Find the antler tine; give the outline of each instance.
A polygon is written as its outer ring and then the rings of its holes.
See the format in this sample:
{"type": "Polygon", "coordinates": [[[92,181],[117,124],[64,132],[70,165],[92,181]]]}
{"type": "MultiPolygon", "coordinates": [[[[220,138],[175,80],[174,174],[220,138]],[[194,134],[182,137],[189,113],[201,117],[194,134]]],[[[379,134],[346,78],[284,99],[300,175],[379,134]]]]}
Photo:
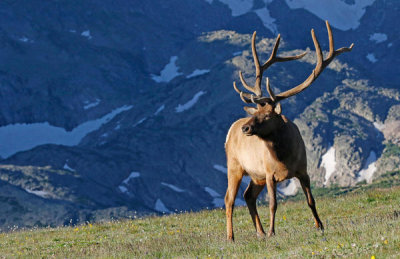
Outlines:
{"type": "Polygon", "coordinates": [[[243,102],[247,103],[251,103],[251,94],[245,93],[244,92],[239,90],[236,85],[236,82],[233,82],[233,86],[236,92],[240,94],[240,98],[241,98],[243,102]]]}
{"type": "Polygon", "coordinates": [[[326,25],[328,33],[329,41],[329,53],[327,58],[327,62],[331,57],[333,57],[339,54],[344,52],[348,52],[351,51],[354,45],[353,43],[348,47],[343,47],[335,51],[334,48],[334,42],[332,32],[330,25],[328,21],[326,21],[326,25]]]}
{"type": "Polygon", "coordinates": [[[311,32],[312,37],[315,48],[315,50],[317,57],[317,61],[315,69],[314,69],[312,74],[314,78],[316,72],[317,74],[321,72],[324,60],[323,59],[323,53],[321,49],[320,45],[316,36],[315,33],[314,29],[312,29],[311,32]]]}
{"type": "Polygon", "coordinates": [[[234,87],[235,91],[241,95],[241,99],[246,103],[260,103],[271,102],[271,98],[262,96],[261,84],[264,71],[271,65],[276,62],[281,62],[299,59],[305,56],[307,52],[302,53],[298,55],[285,57],[277,57],[277,52],[279,47],[280,39],[280,33],[277,37],[271,54],[268,60],[261,66],[259,60],[256,48],[256,32],[254,32],[252,36],[252,44],[251,44],[254,63],[256,71],[256,77],[254,86],[250,86],[245,80],[241,71],[239,71],[239,77],[242,84],[244,88],[251,92],[255,94],[255,95],[243,92],[238,89],[234,82],[234,87]]]}
{"type": "Polygon", "coordinates": [[[258,96],[261,96],[261,90],[259,91],[255,88],[257,87],[252,87],[248,85],[244,79],[243,75],[241,71],[239,71],[239,77],[241,81],[243,86],[249,91],[254,93],[258,96]]]}
{"type": "Polygon", "coordinates": [[[256,70],[256,81],[254,86],[253,87],[247,84],[247,83],[244,79],[243,75],[241,71],[239,71],[239,77],[242,84],[247,90],[254,93],[257,97],[261,97],[262,96],[261,85],[262,72],[259,61],[257,53],[255,44],[256,36],[256,31],[254,31],[252,38],[252,51],[254,63],[256,70]]]}
{"type": "Polygon", "coordinates": [[[260,65],[260,64],[256,48],[256,31],[254,31],[252,38],[252,51],[254,63],[256,71],[256,77],[255,84],[252,91],[259,97],[263,96],[262,95],[261,84],[262,77],[263,75],[263,71],[260,65]]]}
{"type": "Polygon", "coordinates": [[[280,40],[280,35],[279,33],[275,41],[275,44],[272,51],[270,56],[268,60],[263,64],[262,69],[263,71],[267,69],[270,65],[272,65],[275,61],[277,50],[279,46],[280,40]]]}
{"type": "Polygon", "coordinates": [[[315,80],[321,73],[324,69],[324,68],[328,66],[335,57],[344,52],[350,52],[355,44],[351,44],[350,47],[343,47],[337,50],[334,50],[334,45],[332,33],[330,26],[328,21],[326,21],[326,25],[328,33],[329,41],[329,48],[330,48],[328,56],[324,61],[322,51],[320,45],[316,37],[313,29],[312,28],[311,33],[314,44],[317,57],[317,61],[316,65],[314,69],[307,79],[302,83],[295,87],[289,90],[279,94],[276,97],[276,101],[279,101],[294,95],[302,91],[312,84],[315,80]]]}
{"type": "MultiPolygon", "coordinates": [[[[256,42],[255,44],[256,36],[256,31],[254,31],[252,38],[252,50],[253,58],[256,70],[256,77],[258,77],[260,75],[261,69],[259,60],[256,48],[256,42]]],[[[257,86],[256,84],[255,86],[257,86]]]]}
{"type": "Polygon", "coordinates": [[[241,92],[240,95],[241,100],[246,103],[250,103],[250,101],[249,101],[242,95],[245,93],[241,92]]]}
{"type": "Polygon", "coordinates": [[[300,58],[304,57],[307,53],[307,51],[298,55],[293,56],[283,57],[276,56],[280,41],[280,35],[279,33],[276,39],[275,44],[269,59],[264,63],[262,67],[262,71],[264,71],[271,65],[276,62],[282,62],[300,59],[300,58]]]}
{"type": "Polygon", "coordinates": [[[326,21],[326,25],[328,33],[329,43],[329,51],[328,58],[332,57],[334,53],[334,42],[331,28],[328,21],[326,21]]]}
{"type": "Polygon", "coordinates": [[[269,79],[267,76],[266,82],[266,86],[267,92],[268,92],[270,96],[272,101],[275,102],[276,98],[276,97],[271,88],[270,87],[269,79]]]}
{"type": "Polygon", "coordinates": [[[271,99],[268,97],[257,97],[252,94],[246,93],[242,91],[239,90],[236,85],[236,82],[233,82],[233,86],[236,92],[239,93],[240,97],[241,98],[243,102],[247,103],[262,104],[267,102],[271,102],[271,99]]]}

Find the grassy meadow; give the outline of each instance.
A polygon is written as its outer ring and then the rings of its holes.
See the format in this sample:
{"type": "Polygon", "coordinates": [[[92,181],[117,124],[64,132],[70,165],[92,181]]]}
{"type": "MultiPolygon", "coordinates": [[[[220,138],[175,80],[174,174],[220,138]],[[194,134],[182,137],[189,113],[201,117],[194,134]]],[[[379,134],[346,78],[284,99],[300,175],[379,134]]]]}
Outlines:
{"type": "MultiPolygon", "coordinates": [[[[157,217],[148,217],[140,219],[108,222],[67,227],[18,230],[0,234],[0,258],[30,257],[83,258],[93,257],[100,258],[173,258],[317,258],[347,257],[354,258],[400,258],[400,199],[399,172],[387,176],[371,186],[362,185],[352,188],[315,189],[318,210],[325,227],[324,234],[314,228],[312,214],[306,203],[302,193],[291,199],[279,201],[276,224],[276,237],[257,239],[247,207],[236,207],[234,214],[235,243],[225,241],[225,212],[221,209],[209,210],[193,213],[186,213],[157,217]]],[[[269,211],[265,204],[260,204],[259,213],[265,229],[268,228],[269,211]]]]}

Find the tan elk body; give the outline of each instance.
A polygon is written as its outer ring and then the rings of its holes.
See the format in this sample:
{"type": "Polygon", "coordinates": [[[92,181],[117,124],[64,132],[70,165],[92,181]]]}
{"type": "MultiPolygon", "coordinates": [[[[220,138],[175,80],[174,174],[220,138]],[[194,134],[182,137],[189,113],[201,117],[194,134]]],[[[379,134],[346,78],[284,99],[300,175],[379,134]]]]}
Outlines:
{"type": "Polygon", "coordinates": [[[280,57],[276,55],[280,39],[279,34],[270,57],[263,65],[260,65],[255,45],[255,31],[252,40],[252,47],[253,57],[256,69],[255,86],[249,86],[245,81],[241,72],[239,74],[243,87],[255,94],[250,94],[239,90],[234,81],[234,89],[239,93],[242,100],[246,103],[255,103],[258,108],[248,107],[243,107],[251,117],[240,119],[233,123],[228,132],[225,145],[228,173],[228,186],[225,198],[227,231],[227,240],[233,240],[232,212],[235,198],[243,176],[249,174],[251,181],[244,194],[245,200],[258,235],[265,236],[256,207],[256,198],[266,185],[268,190],[270,213],[270,227],[268,233],[269,237],[275,233],[274,225],[277,206],[276,195],[277,183],[294,177],[298,178],[306,196],[307,202],[313,214],[317,228],[324,229],[317,213],[310,186],[310,179],[307,173],[307,161],[304,143],[296,125],[281,114],[281,107],[279,102],[304,90],[316,79],[327,65],[338,55],[343,52],[351,51],[353,44],[348,48],[334,49],[332,33],[328,22],[326,22],[329,39],[329,54],[324,61],[322,52],[313,30],[311,32],[317,55],[317,62],[315,68],[307,79],[298,86],[277,95],[272,92],[267,78],[266,87],[270,97],[262,96],[261,84],[263,73],[273,63],[301,59],[306,53],[289,57],[280,57]]]}

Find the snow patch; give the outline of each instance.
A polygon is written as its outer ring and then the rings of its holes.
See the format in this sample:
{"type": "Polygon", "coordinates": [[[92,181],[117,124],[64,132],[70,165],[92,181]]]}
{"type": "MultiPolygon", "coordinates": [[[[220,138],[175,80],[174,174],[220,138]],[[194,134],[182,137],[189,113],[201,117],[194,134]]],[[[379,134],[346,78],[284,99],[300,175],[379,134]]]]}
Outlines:
{"type": "Polygon", "coordinates": [[[127,185],[131,179],[137,178],[140,177],[140,173],[138,172],[131,172],[129,176],[124,180],[123,179],[122,183],[127,185]]]}
{"type": "Polygon", "coordinates": [[[381,135],[384,135],[384,132],[383,132],[385,128],[385,125],[383,123],[379,122],[373,122],[373,125],[375,129],[377,134],[376,135],[377,138],[381,137],[381,135]]]}
{"type": "Polygon", "coordinates": [[[376,154],[374,151],[371,151],[368,157],[362,170],[357,174],[357,178],[356,181],[359,182],[366,180],[368,184],[372,182],[372,177],[376,170],[377,169],[375,164],[377,159],[376,154]]]}
{"type": "Polygon", "coordinates": [[[147,118],[148,117],[145,117],[141,119],[132,126],[133,127],[135,127],[144,122],[147,118]]]}
{"type": "Polygon", "coordinates": [[[206,94],[206,92],[204,91],[199,91],[199,92],[195,94],[193,98],[184,104],[183,105],[179,104],[175,109],[177,113],[179,113],[189,109],[194,106],[202,95],[206,94]]]}
{"type": "Polygon", "coordinates": [[[368,53],[366,57],[370,62],[374,63],[378,61],[374,55],[373,53],[368,53]]]}
{"type": "Polygon", "coordinates": [[[42,198],[48,198],[52,195],[50,193],[45,191],[39,190],[33,190],[25,189],[26,192],[33,194],[42,198]]]}
{"type": "Polygon", "coordinates": [[[87,110],[96,106],[102,101],[96,98],[96,100],[94,102],[90,103],[89,102],[89,101],[84,102],[87,104],[84,106],[85,111],[86,110],[87,110]]]}
{"type": "Polygon", "coordinates": [[[81,34],[81,36],[85,37],[89,39],[93,39],[92,38],[90,31],[91,30],[85,30],[87,31],[83,31],[81,34]]]}
{"type": "Polygon", "coordinates": [[[386,46],[391,47],[393,46],[393,43],[390,43],[386,46]]]}
{"type": "Polygon", "coordinates": [[[239,16],[244,14],[250,11],[253,6],[253,0],[218,0],[221,2],[225,4],[230,8],[232,12],[232,16],[239,16]]]}
{"type": "Polygon", "coordinates": [[[118,187],[120,191],[124,193],[129,194],[129,193],[128,189],[124,186],[123,185],[119,185],[118,187]]]}
{"type": "Polygon", "coordinates": [[[154,207],[155,210],[161,212],[166,213],[170,213],[170,209],[169,211],[164,204],[161,200],[162,199],[157,199],[157,200],[154,207]]]}
{"type": "Polygon", "coordinates": [[[132,106],[125,105],[112,111],[101,118],[85,122],[79,125],[71,131],[67,131],[63,128],[50,125],[48,122],[27,124],[23,123],[12,124],[0,127],[0,156],[6,158],[20,151],[24,151],[29,150],[37,146],[47,144],[56,144],[68,146],[73,146],[78,145],[81,140],[88,134],[99,129],[102,125],[107,123],[117,115],[132,108],[132,106]]]}
{"type": "Polygon", "coordinates": [[[165,82],[169,82],[176,77],[183,74],[184,73],[178,72],[179,68],[175,64],[178,58],[177,56],[173,56],[170,58],[170,62],[164,67],[159,76],[157,75],[151,74],[151,78],[156,82],[158,83],[165,82]]]}
{"type": "Polygon", "coordinates": [[[168,187],[176,192],[184,192],[186,191],[174,185],[163,182],[161,182],[161,184],[168,187]]]}
{"type": "Polygon", "coordinates": [[[335,171],[336,164],[335,157],[335,149],[332,145],[328,150],[322,157],[321,167],[324,167],[325,169],[325,178],[324,185],[326,185],[327,184],[329,179],[331,176],[335,171]]]}
{"type": "Polygon", "coordinates": [[[355,0],[353,4],[348,4],[344,1],[320,0],[285,0],[287,4],[291,9],[295,9],[302,8],[312,13],[318,17],[323,20],[328,20],[332,26],[336,28],[344,31],[352,29],[356,29],[360,24],[360,19],[364,16],[366,7],[372,5],[375,0],[355,0]]]}
{"type": "Polygon", "coordinates": [[[192,73],[186,76],[186,78],[189,78],[187,79],[191,78],[205,74],[209,73],[211,71],[208,69],[195,69],[192,73]]]}
{"type": "Polygon", "coordinates": [[[236,52],[235,53],[234,51],[233,56],[237,56],[242,54],[244,52],[242,51],[238,51],[236,52]]]}
{"type": "Polygon", "coordinates": [[[209,193],[211,197],[216,198],[221,196],[220,194],[213,189],[209,187],[205,187],[204,190],[208,193],[209,193]]]}
{"type": "MultiPolygon", "coordinates": [[[[221,198],[221,195],[213,189],[209,187],[205,187],[204,190],[208,193],[209,193],[212,198],[213,196],[213,203],[214,207],[222,207],[225,205],[225,201],[224,198],[221,198]]],[[[235,206],[242,206],[246,205],[246,202],[243,200],[239,198],[236,198],[235,202],[235,206]]]]}
{"type": "Polygon", "coordinates": [[[159,114],[159,113],[165,109],[165,105],[163,104],[164,105],[160,106],[154,114],[155,116],[159,114]]]}
{"type": "Polygon", "coordinates": [[[214,207],[223,207],[225,204],[224,198],[215,198],[214,197],[213,202],[214,207]]]}
{"type": "Polygon", "coordinates": [[[138,172],[131,172],[129,176],[121,182],[121,183],[118,187],[118,188],[121,192],[126,194],[130,196],[132,195],[129,191],[127,187],[126,187],[132,179],[140,177],[140,173],[138,172]]]}
{"type": "Polygon", "coordinates": [[[388,37],[387,36],[386,34],[382,33],[375,33],[371,35],[370,36],[370,41],[375,41],[375,43],[380,43],[386,41],[388,37]]]}
{"type": "Polygon", "coordinates": [[[227,174],[227,168],[221,165],[215,164],[214,163],[213,168],[216,169],[218,171],[223,172],[221,173],[227,174]]]}
{"type": "Polygon", "coordinates": [[[378,122],[374,122],[373,124],[376,129],[381,132],[382,132],[383,129],[384,131],[385,125],[382,123],[378,122]]]}
{"type": "Polygon", "coordinates": [[[18,39],[22,42],[29,42],[30,40],[26,37],[24,36],[18,39]]]}
{"type": "Polygon", "coordinates": [[[296,184],[294,179],[289,179],[289,184],[287,186],[283,187],[279,187],[277,188],[278,192],[285,196],[292,196],[296,194],[298,189],[297,185],[296,184]]]}
{"type": "Polygon", "coordinates": [[[66,163],[65,164],[63,167],[63,169],[73,172],[74,172],[76,171],[72,168],[66,163]]]}
{"type": "MultiPolygon", "coordinates": [[[[224,174],[227,174],[227,168],[221,165],[215,164],[214,163],[213,168],[216,170],[224,174]]],[[[251,182],[251,178],[248,176],[243,176],[242,180],[242,184],[243,183],[247,185],[251,182]]]]}
{"type": "Polygon", "coordinates": [[[258,9],[254,11],[259,18],[260,18],[263,23],[264,26],[268,29],[274,34],[276,35],[278,31],[275,23],[276,19],[272,18],[269,11],[265,6],[264,8],[258,9]]]}

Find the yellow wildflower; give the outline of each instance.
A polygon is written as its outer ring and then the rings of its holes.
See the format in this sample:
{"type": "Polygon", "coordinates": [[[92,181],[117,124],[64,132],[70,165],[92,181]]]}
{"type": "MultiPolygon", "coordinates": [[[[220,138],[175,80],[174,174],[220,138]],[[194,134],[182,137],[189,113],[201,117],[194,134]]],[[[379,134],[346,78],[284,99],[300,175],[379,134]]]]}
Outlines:
{"type": "Polygon", "coordinates": [[[388,240],[386,240],[388,239],[384,240],[384,244],[388,244],[388,240]]]}
{"type": "Polygon", "coordinates": [[[79,230],[79,228],[77,226],[75,229],[74,227],[74,232],[80,231],[79,230]]]}
{"type": "Polygon", "coordinates": [[[375,259],[375,256],[373,255],[372,254],[371,259],[375,259]]]}
{"type": "Polygon", "coordinates": [[[284,220],[286,221],[286,216],[284,214],[283,219],[284,220]]]}

